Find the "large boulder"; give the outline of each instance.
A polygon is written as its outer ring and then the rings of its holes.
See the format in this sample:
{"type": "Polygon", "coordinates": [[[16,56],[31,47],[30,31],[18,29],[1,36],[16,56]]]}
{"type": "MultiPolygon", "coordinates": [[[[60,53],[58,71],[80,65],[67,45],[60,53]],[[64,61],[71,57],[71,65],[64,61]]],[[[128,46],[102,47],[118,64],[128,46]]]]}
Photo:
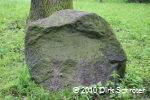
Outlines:
{"type": "Polygon", "coordinates": [[[25,56],[27,64],[30,70],[31,75],[33,80],[38,84],[49,90],[53,90],[65,88],[69,88],[72,86],[89,86],[92,84],[96,84],[101,81],[102,85],[105,85],[106,81],[113,78],[110,77],[111,72],[114,71],[122,77],[124,76],[126,65],[126,55],[109,24],[101,17],[94,13],[92,13],[67,9],[68,10],[63,10],[59,11],[48,17],[43,19],[40,19],[34,22],[27,26],[26,30],[25,45],[25,56]]]}

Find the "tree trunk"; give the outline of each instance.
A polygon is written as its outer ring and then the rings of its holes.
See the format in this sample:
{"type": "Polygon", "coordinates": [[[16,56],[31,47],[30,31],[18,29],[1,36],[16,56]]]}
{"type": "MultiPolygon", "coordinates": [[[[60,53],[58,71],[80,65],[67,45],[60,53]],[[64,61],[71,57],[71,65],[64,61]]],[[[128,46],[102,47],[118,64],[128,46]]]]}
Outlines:
{"type": "Polygon", "coordinates": [[[102,2],[102,0],[99,1],[102,2]]]}
{"type": "Polygon", "coordinates": [[[73,9],[73,1],[71,0],[31,0],[31,4],[29,16],[28,17],[26,23],[29,24],[29,23],[34,21],[40,19],[47,17],[51,15],[55,12],[63,9],[73,9]]]}

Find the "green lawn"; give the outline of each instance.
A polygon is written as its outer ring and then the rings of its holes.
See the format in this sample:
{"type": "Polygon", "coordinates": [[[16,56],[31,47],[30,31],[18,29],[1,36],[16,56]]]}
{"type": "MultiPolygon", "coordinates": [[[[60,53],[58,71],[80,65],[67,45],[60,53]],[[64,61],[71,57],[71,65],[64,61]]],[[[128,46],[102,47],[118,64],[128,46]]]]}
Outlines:
{"type": "MultiPolygon", "coordinates": [[[[74,0],[74,9],[79,10],[97,13],[99,15],[104,18],[109,22],[113,29],[118,39],[121,43],[126,53],[128,58],[125,78],[121,81],[123,82],[119,84],[121,88],[122,87],[133,88],[133,87],[140,88],[144,88],[145,86],[146,92],[141,94],[120,94],[118,95],[110,94],[110,97],[115,99],[120,98],[129,99],[144,98],[150,100],[150,96],[148,97],[149,92],[147,92],[149,90],[150,92],[150,32],[150,4],[125,3],[121,0],[119,3],[115,2],[108,2],[111,0],[103,0],[105,3],[99,3],[98,0],[74,0]]],[[[68,91],[64,90],[60,92],[54,92],[52,93],[44,90],[40,87],[36,86],[35,82],[30,81],[28,71],[25,66],[24,59],[24,36],[25,36],[24,32],[26,19],[28,15],[30,6],[30,0],[1,0],[0,3],[0,100],[59,100],[70,100],[70,98],[76,98],[76,100],[89,100],[91,95],[86,94],[82,95],[78,95],[73,93],[69,93],[68,91]]],[[[113,0],[116,1],[118,0],[113,0]]]]}

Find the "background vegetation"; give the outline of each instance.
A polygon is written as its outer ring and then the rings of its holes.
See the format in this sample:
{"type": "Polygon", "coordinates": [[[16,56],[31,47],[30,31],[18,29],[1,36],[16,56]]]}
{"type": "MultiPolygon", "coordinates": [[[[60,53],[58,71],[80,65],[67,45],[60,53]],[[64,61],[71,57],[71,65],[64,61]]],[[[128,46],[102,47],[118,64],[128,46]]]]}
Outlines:
{"type": "MultiPolygon", "coordinates": [[[[125,77],[119,85],[120,87],[125,88],[123,87],[132,88],[134,87],[139,88],[145,88],[146,92],[142,94],[117,94],[119,95],[112,94],[108,95],[113,99],[122,99],[120,100],[127,99],[146,99],[150,100],[150,41],[150,4],[142,3],[143,4],[133,3],[126,3],[126,0],[103,0],[103,3],[99,3],[99,0],[74,0],[74,10],[81,10],[96,13],[106,19],[110,24],[114,30],[116,35],[118,39],[121,43],[128,57],[126,73],[125,77]]],[[[70,100],[72,97],[72,100],[88,100],[97,96],[88,94],[80,95],[71,93],[66,90],[63,90],[59,92],[50,92],[45,90],[41,87],[37,86],[34,82],[30,80],[30,76],[24,62],[24,36],[25,22],[29,12],[30,4],[30,0],[1,0],[0,3],[0,74],[0,100],[59,100],[70,100]]],[[[101,95],[97,95],[101,97],[101,95]]]]}

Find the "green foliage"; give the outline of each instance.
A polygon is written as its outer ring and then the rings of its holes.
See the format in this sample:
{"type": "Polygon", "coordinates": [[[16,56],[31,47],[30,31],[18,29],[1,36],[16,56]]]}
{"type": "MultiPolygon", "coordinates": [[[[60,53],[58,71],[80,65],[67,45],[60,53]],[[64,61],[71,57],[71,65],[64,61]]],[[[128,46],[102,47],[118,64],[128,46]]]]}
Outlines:
{"type": "MultiPolygon", "coordinates": [[[[150,1],[149,0],[141,0],[142,3],[150,3],[150,1]]],[[[126,2],[135,2],[138,1],[138,0],[125,0],[126,2]]],[[[140,1],[140,0],[139,0],[140,1]]]]}
{"type": "MultiPolygon", "coordinates": [[[[118,1],[120,2],[119,4],[117,0],[103,0],[105,3],[99,3],[99,0],[74,0],[74,9],[97,13],[99,15],[106,19],[110,24],[114,30],[118,39],[121,43],[126,53],[128,58],[126,71],[125,78],[121,79],[121,83],[117,83],[110,81],[107,82],[106,86],[115,84],[121,88],[145,88],[146,89],[145,93],[141,94],[122,94],[124,93],[116,94],[111,94],[109,95],[111,99],[119,99],[123,100],[132,99],[145,99],[150,100],[150,93],[147,91],[150,91],[150,63],[149,59],[150,51],[150,34],[149,36],[150,30],[150,14],[148,9],[150,9],[149,4],[139,4],[135,3],[127,4],[122,0],[118,1]]],[[[102,98],[102,95],[98,94],[76,94],[64,89],[61,91],[50,92],[45,90],[41,87],[37,86],[31,79],[27,68],[24,62],[24,34],[25,22],[29,12],[30,0],[1,0],[0,3],[0,46],[0,100],[58,100],[62,99],[63,100],[91,100],[93,97],[102,98]]],[[[111,77],[119,77],[114,72],[111,77]]],[[[95,85],[92,86],[101,86],[100,82],[95,85]]]]}

